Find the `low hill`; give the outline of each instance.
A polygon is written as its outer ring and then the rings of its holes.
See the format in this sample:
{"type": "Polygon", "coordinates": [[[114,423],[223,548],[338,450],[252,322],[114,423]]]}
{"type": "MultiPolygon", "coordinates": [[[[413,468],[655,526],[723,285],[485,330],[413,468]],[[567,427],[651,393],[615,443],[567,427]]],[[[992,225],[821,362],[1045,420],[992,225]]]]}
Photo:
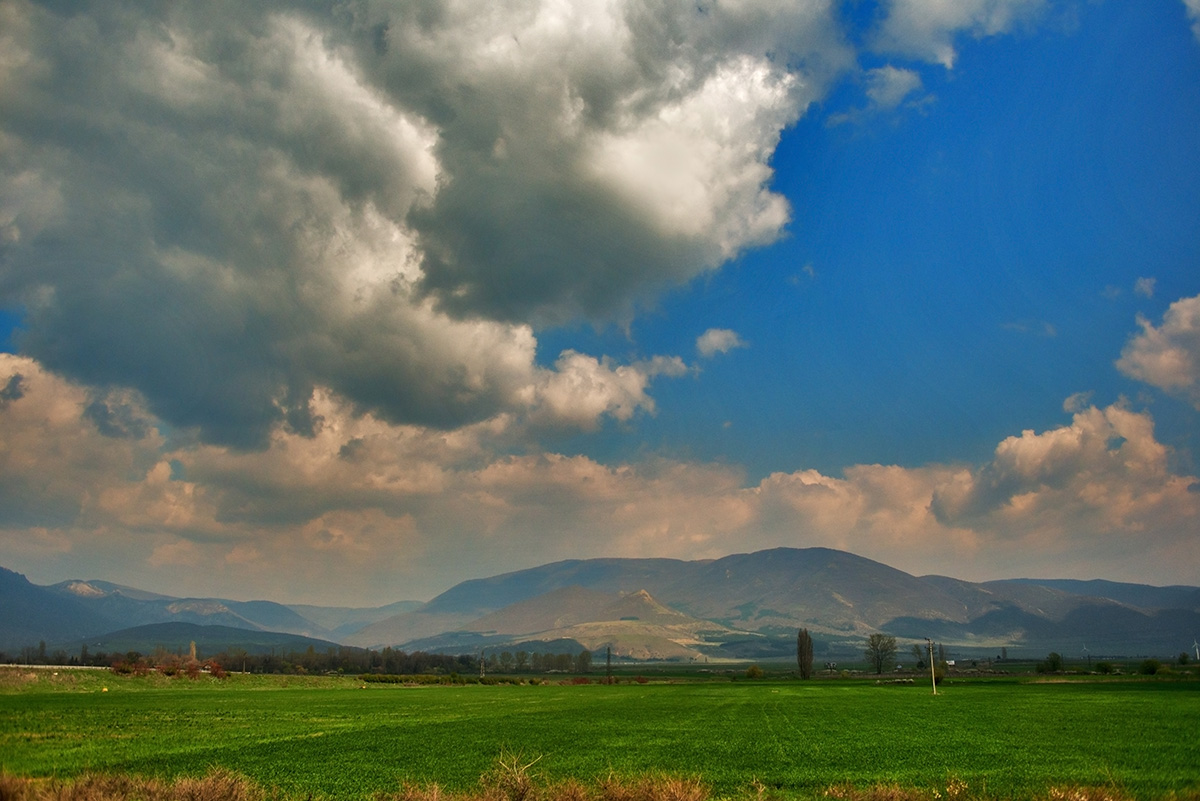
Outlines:
{"type": "Polygon", "coordinates": [[[320,652],[338,648],[337,644],[330,641],[276,632],[260,631],[217,625],[201,625],[185,622],[165,622],[128,628],[57,645],[69,652],[77,652],[85,644],[91,652],[124,653],[134,651],[144,654],[151,654],[160,649],[168,653],[187,654],[193,641],[196,645],[198,655],[202,658],[220,653],[241,650],[253,655],[303,653],[310,647],[320,652]]]}

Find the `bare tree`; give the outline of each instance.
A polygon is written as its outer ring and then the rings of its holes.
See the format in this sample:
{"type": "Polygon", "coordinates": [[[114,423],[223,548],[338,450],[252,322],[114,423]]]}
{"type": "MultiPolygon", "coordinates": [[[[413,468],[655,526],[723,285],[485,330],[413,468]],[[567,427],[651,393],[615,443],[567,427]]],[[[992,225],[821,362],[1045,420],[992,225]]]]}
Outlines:
{"type": "Polygon", "coordinates": [[[802,679],[808,679],[812,676],[813,654],[813,641],[807,629],[799,629],[797,641],[797,656],[799,673],[802,679]]]}
{"type": "Polygon", "coordinates": [[[882,674],[884,667],[893,663],[896,652],[896,637],[877,633],[869,636],[864,654],[869,664],[874,667],[877,674],[882,674]]]}
{"type": "Polygon", "coordinates": [[[925,656],[923,652],[922,646],[918,644],[913,644],[911,651],[917,667],[919,669],[925,667],[925,656]]]}

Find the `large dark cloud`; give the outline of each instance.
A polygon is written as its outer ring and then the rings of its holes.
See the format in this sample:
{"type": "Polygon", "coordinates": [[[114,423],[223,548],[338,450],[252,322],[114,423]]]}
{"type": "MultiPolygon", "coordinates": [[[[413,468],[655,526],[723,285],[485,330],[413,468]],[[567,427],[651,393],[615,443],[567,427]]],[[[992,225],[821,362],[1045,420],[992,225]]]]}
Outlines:
{"type": "Polygon", "coordinates": [[[522,407],[537,394],[536,328],[579,318],[625,319],[663,287],[685,281],[778,234],[789,216],[786,201],[770,192],[768,161],[782,130],[849,60],[828,1],[699,8],[644,2],[613,4],[397,2],[209,4],[104,2],[57,5],[14,1],[0,5],[0,305],[25,310],[19,348],[53,370],[96,387],[135,387],[158,417],[209,442],[261,448],[276,425],[310,436],[320,422],[309,408],[315,387],[325,387],[387,421],[449,428],[522,407]]]}

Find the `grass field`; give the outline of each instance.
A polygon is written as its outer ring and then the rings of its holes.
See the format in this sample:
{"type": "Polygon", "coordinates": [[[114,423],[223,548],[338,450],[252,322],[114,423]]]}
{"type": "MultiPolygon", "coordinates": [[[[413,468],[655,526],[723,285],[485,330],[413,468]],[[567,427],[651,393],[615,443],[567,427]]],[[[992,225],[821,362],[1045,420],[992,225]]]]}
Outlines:
{"type": "Polygon", "coordinates": [[[233,676],[226,681],[119,677],[103,672],[0,671],[0,769],[15,775],[68,777],[90,770],[164,777],[202,774],[214,767],[224,767],[290,795],[359,798],[396,790],[401,782],[436,783],[451,789],[471,789],[502,752],[541,757],[534,768],[547,781],[661,774],[700,778],[718,796],[751,796],[756,782],[775,795],[815,797],[834,784],[887,784],[934,789],[965,781],[972,795],[1001,798],[1043,798],[1049,787],[1067,785],[1110,787],[1137,798],[1154,799],[1200,790],[1200,681],[1032,682],[1026,679],[960,681],[944,686],[936,698],[922,685],[877,685],[869,680],[696,682],[646,685],[410,687],[362,684],[352,679],[233,676]]]}

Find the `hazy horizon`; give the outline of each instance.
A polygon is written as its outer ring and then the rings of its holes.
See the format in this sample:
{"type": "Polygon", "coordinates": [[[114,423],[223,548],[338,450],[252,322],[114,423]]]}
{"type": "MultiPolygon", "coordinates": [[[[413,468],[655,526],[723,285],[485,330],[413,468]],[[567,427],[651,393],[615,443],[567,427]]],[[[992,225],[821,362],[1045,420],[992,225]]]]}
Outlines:
{"type": "MultiPolygon", "coordinates": [[[[334,607],[371,609],[405,603],[424,604],[465,582],[496,578],[520,573],[525,570],[578,561],[590,561],[567,559],[552,563],[493,574],[465,577],[437,590],[431,596],[420,598],[400,598],[380,599],[378,603],[371,603],[363,605],[331,605],[310,603],[303,600],[280,602],[273,598],[256,594],[252,591],[233,596],[224,596],[208,593],[184,597],[211,598],[241,602],[270,601],[293,607],[313,607],[330,608],[334,607]]],[[[177,598],[169,592],[156,590],[144,586],[122,584],[98,575],[89,577],[77,576],[48,584],[31,581],[35,586],[43,587],[52,586],[67,582],[100,583],[177,598]]],[[[999,576],[988,579],[980,579],[980,583],[991,581],[1045,582],[1078,580],[1085,582],[1110,580],[1100,577],[1089,579],[1063,579],[1057,576],[1030,576],[999,576]]],[[[676,559],[669,557],[649,557],[655,559],[668,559],[672,561],[707,563],[717,561],[726,556],[743,556],[743,552],[734,552],[720,557],[692,560],[676,559]]],[[[1200,588],[1196,585],[1178,584],[1158,585],[1139,582],[1114,582],[1120,584],[1131,584],[1137,586],[1149,586],[1161,589],[1173,587],[1200,588]]],[[[916,579],[943,574],[927,574],[916,579]]],[[[594,557],[591,559],[607,559],[607,557],[594,557]]],[[[946,578],[958,578],[953,575],[946,578]]]]}

